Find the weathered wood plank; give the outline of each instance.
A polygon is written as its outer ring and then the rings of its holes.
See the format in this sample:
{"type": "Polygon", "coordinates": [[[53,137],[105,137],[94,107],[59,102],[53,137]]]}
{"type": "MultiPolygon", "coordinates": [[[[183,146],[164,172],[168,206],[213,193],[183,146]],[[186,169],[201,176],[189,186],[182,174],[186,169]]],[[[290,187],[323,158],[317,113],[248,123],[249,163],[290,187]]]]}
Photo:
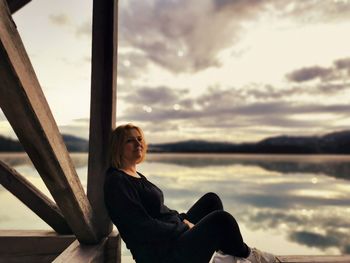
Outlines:
{"type": "Polygon", "coordinates": [[[0,263],[12,263],[51,262],[69,246],[77,238],[73,235],[59,235],[52,231],[40,231],[18,230],[0,230],[0,263]]]}
{"type": "Polygon", "coordinates": [[[99,244],[95,245],[83,245],[76,241],[74,242],[53,261],[54,263],[77,262],[94,262],[117,263],[121,263],[121,241],[119,233],[116,231],[112,231],[109,236],[102,240],[99,244]]]}
{"type": "Polygon", "coordinates": [[[93,208],[96,213],[99,230],[104,237],[112,230],[112,226],[104,204],[103,186],[104,182],[104,174],[108,166],[108,149],[111,132],[115,128],[116,112],[116,81],[117,67],[118,5],[118,0],[93,0],[93,20],[92,55],[91,95],[90,120],[88,182],[87,194],[93,208]]]}
{"type": "Polygon", "coordinates": [[[105,249],[105,257],[104,262],[107,263],[121,263],[121,239],[119,233],[115,230],[113,231],[112,231],[108,237],[107,243],[105,249]]]}
{"type": "Polygon", "coordinates": [[[49,225],[57,232],[61,234],[73,234],[70,228],[66,222],[61,212],[54,202],[49,198],[45,195],[25,178],[21,175],[15,170],[10,168],[10,167],[0,160],[0,183],[9,191],[21,201],[36,214],[49,225]]]}
{"type": "Polygon", "coordinates": [[[280,260],[281,263],[349,263],[350,261],[350,255],[334,256],[309,256],[305,255],[299,256],[287,255],[289,256],[280,256],[276,257],[280,260]]]}
{"type": "Polygon", "coordinates": [[[14,13],[20,9],[32,0],[7,0],[8,5],[11,13],[13,14],[14,13]]]}
{"type": "Polygon", "coordinates": [[[85,245],[81,244],[77,241],[73,242],[69,247],[54,260],[53,263],[79,262],[90,263],[97,262],[95,263],[100,263],[104,262],[104,254],[105,246],[107,242],[107,238],[104,238],[99,244],[95,245],[85,245]]]}
{"type": "Polygon", "coordinates": [[[52,195],[72,230],[76,235],[79,241],[83,243],[97,243],[99,238],[96,233],[93,219],[93,212],[75,170],[72,162],[41,88],[22,42],[6,6],[5,0],[0,0],[0,105],[4,113],[14,130],[17,136],[52,195]]]}

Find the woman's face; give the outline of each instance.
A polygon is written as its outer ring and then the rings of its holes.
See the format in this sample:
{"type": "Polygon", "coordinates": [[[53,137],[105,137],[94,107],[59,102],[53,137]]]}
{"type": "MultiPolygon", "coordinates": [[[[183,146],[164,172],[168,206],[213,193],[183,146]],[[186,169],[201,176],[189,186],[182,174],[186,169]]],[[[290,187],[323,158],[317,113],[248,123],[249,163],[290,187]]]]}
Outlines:
{"type": "Polygon", "coordinates": [[[144,150],[142,144],[143,139],[141,134],[135,129],[131,129],[127,134],[127,135],[124,142],[123,153],[123,157],[122,155],[123,160],[127,161],[128,162],[137,163],[142,159],[144,152],[144,150]]]}

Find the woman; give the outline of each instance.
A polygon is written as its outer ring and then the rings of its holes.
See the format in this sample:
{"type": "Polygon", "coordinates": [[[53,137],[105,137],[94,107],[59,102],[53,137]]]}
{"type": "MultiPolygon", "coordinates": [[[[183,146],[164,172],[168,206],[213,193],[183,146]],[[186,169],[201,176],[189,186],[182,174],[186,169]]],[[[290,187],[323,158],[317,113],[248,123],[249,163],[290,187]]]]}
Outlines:
{"type": "Polygon", "coordinates": [[[179,214],[177,211],[169,209],[164,203],[162,191],[148,180],[141,173],[137,172],[136,165],[144,160],[147,148],[142,130],[138,127],[130,124],[117,127],[113,132],[110,151],[110,167],[106,173],[105,188],[105,203],[111,219],[118,229],[122,238],[131,252],[137,263],[208,263],[216,250],[216,262],[269,262],[275,262],[275,256],[247,246],[243,241],[237,222],[230,214],[224,211],[220,198],[215,193],[209,193],[200,198],[187,212],[179,214]]]}

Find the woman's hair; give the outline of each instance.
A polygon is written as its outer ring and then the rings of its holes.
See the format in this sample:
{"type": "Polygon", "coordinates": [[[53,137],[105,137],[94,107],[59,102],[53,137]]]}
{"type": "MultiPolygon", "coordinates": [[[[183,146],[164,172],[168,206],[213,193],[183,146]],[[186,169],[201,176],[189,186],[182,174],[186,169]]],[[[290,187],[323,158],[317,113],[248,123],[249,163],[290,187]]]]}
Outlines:
{"type": "Polygon", "coordinates": [[[147,146],[142,129],[130,123],[129,123],[125,125],[121,125],[114,129],[111,136],[111,141],[110,145],[109,154],[110,166],[117,168],[121,168],[123,164],[122,162],[123,162],[122,156],[124,144],[125,144],[127,135],[128,135],[129,131],[134,129],[138,131],[138,132],[142,137],[141,146],[142,144],[142,153],[143,151],[142,157],[138,162],[138,163],[142,162],[145,158],[147,149],[147,146]]]}

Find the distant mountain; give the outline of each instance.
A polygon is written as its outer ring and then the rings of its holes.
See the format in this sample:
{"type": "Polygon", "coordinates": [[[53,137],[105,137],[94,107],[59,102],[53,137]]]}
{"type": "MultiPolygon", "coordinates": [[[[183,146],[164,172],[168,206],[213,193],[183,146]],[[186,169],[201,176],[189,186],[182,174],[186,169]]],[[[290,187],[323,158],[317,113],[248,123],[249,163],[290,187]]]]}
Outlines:
{"type": "MultiPolygon", "coordinates": [[[[70,135],[62,135],[64,141],[66,145],[69,152],[87,152],[88,150],[88,140],[87,140],[77,137],[70,135]]],[[[4,137],[0,135],[0,152],[20,152],[24,151],[22,146],[19,141],[4,137]]]]}
{"type": "Polygon", "coordinates": [[[65,143],[69,152],[88,152],[89,148],[89,144],[88,140],[80,138],[75,136],[63,134],[62,136],[65,143]]]}
{"type": "MultiPolygon", "coordinates": [[[[323,136],[280,136],[268,138],[255,143],[244,143],[238,144],[226,142],[213,142],[197,140],[192,140],[179,142],[158,144],[149,144],[149,152],[165,153],[169,152],[182,153],[260,153],[271,154],[275,153],[288,154],[350,154],[350,131],[345,131],[330,133],[323,136]]],[[[88,152],[88,140],[83,139],[72,135],[62,135],[69,152],[88,152]]],[[[24,150],[18,141],[12,139],[6,138],[0,135],[0,152],[19,152],[24,150]]]]}
{"type": "Polygon", "coordinates": [[[256,143],[246,143],[238,144],[222,142],[213,142],[193,140],[180,142],[159,144],[153,144],[149,145],[149,152],[178,152],[201,153],[260,153],[307,154],[350,154],[350,131],[333,132],[323,136],[278,136],[265,139],[256,143]]]}

